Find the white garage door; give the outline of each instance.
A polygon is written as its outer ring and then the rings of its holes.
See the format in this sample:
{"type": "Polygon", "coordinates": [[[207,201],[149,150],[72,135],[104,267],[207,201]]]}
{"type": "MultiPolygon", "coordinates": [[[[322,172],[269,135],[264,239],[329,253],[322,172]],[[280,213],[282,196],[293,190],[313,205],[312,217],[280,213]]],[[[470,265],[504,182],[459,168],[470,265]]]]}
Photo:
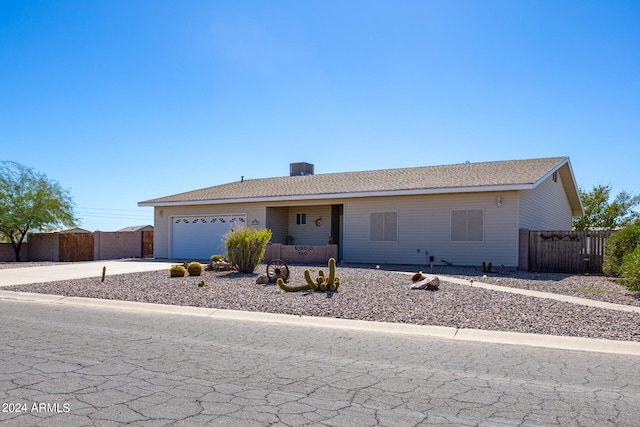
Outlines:
{"type": "Polygon", "coordinates": [[[226,248],[223,241],[225,234],[233,228],[238,228],[246,224],[246,215],[236,215],[197,216],[190,216],[174,217],[172,220],[172,258],[190,260],[208,260],[210,256],[226,252],[226,248]]]}

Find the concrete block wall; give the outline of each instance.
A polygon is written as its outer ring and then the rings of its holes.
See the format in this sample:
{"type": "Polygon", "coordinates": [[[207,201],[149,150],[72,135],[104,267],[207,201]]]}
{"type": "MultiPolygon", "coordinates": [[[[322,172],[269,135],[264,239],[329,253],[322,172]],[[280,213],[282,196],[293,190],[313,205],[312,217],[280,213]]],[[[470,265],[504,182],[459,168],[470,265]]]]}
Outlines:
{"type": "Polygon", "coordinates": [[[106,232],[96,231],[94,234],[94,259],[97,260],[111,259],[130,258],[142,257],[142,231],[124,232],[106,232]]]}
{"type": "MultiPolygon", "coordinates": [[[[15,261],[15,253],[13,247],[10,243],[0,243],[0,262],[11,262],[15,261]]],[[[25,241],[21,247],[20,256],[22,261],[26,261],[28,257],[28,245],[25,241]]]]}
{"type": "MultiPolygon", "coordinates": [[[[137,231],[113,232],[103,232],[97,231],[93,233],[94,238],[93,259],[96,260],[130,258],[138,258],[142,256],[143,234],[143,230],[137,231]]],[[[60,233],[29,233],[27,242],[23,243],[21,254],[21,260],[26,261],[60,261],[60,233]]],[[[9,243],[0,243],[0,262],[15,260],[13,249],[9,243]]]]}
{"type": "Polygon", "coordinates": [[[29,250],[28,257],[29,261],[60,261],[60,242],[58,233],[33,233],[28,235],[29,250]]]}

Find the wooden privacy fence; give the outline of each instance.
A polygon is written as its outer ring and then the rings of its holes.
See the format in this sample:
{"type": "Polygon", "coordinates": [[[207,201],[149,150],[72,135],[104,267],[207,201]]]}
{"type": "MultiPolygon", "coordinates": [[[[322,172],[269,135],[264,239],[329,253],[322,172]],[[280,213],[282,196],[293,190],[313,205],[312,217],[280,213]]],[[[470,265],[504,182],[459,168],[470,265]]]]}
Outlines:
{"type": "Polygon", "coordinates": [[[582,274],[586,273],[601,274],[604,255],[604,247],[607,240],[614,232],[610,231],[529,231],[529,271],[538,272],[550,272],[576,274],[582,274]]]}
{"type": "Polygon", "coordinates": [[[59,261],[67,262],[90,261],[94,261],[94,235],[91,233],[63,233],[59,235],[59,261]]]}

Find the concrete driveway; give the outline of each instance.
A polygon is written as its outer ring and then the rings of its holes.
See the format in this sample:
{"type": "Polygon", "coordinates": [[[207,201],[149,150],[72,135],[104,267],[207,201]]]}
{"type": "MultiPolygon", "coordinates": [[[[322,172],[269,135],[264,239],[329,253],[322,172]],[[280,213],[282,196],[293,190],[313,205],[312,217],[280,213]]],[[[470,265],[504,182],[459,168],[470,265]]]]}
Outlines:
{"type": "Polygon", "coordinates": [[[0,287],[7,286],[49,282],[53,281],[95,277],[101,277],[103,269],[106,266],[106,275],[111,275],[150,271],[167,269],[176,262],[136,259],[124,259],[122,260],[108,260],[61,264],[32,267],[22,267],[16,268],[0,269],[0,287]]]}

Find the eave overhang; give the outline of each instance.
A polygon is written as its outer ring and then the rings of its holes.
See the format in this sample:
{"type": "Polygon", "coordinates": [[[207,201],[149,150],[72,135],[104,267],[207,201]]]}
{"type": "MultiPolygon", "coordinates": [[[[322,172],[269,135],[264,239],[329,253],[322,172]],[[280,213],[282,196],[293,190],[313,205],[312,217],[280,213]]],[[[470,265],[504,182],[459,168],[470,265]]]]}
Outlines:
{"type": "Polygon", "coordinates": [[[301,195],[287,195],[258,197],[215,199],[180,201],[148,202],[139,202],[137,206],[144,207],[159,207],[182,206],[228,204],[241,203],[252,203],[284,201],[304,201],[334,199],[345,199],[371,197],[382,197],[416,195],[453,194],[464,193],[492,192],[505,191],[516,191],[532,189],[536,187],[538,183],[532,184],[501,185],[493,186],[461,187],[395,190],[381,191],[339,193],[328,193],[301,195]]]}

